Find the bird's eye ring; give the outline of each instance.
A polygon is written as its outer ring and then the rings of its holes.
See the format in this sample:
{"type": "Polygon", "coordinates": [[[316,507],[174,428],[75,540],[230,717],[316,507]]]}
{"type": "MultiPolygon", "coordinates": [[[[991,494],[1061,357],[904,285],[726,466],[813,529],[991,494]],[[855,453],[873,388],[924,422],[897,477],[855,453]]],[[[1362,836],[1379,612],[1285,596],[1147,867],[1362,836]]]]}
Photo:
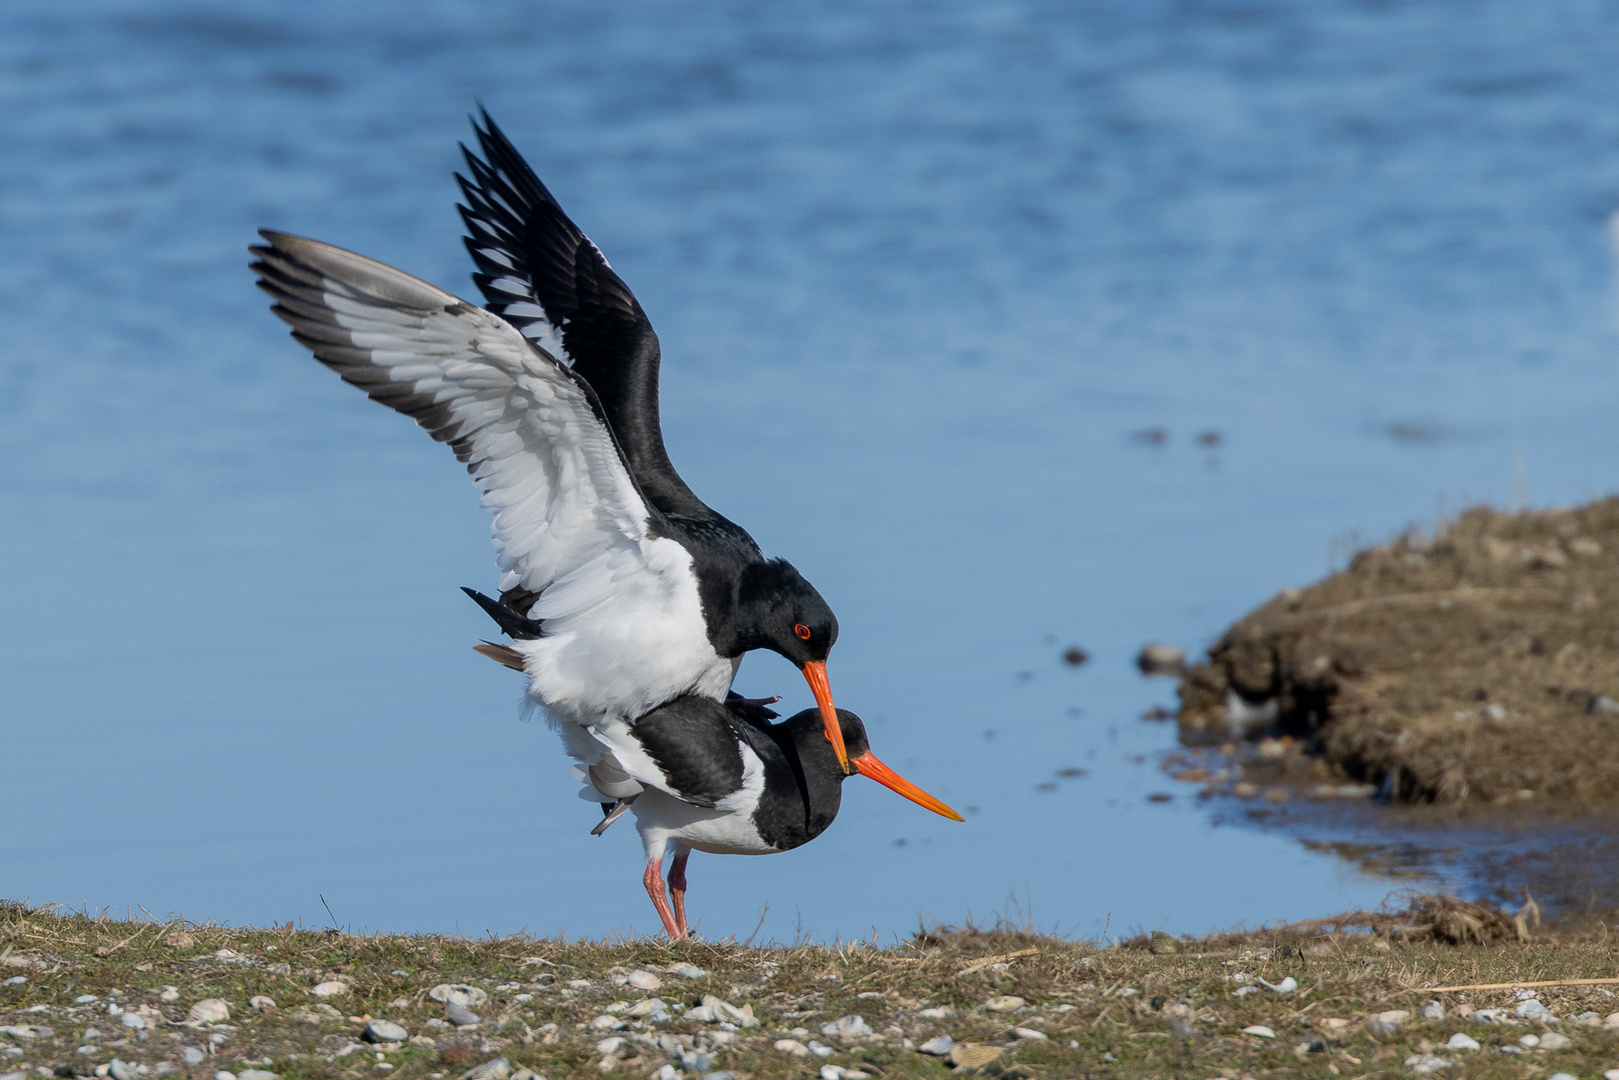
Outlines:
{"type": "Polygon", "coordinates": [[[812,631],[806,626],[802,624],[794,624],[793,631],[797,637],[803,640],[809,640],[812,635],[812,631]]]}

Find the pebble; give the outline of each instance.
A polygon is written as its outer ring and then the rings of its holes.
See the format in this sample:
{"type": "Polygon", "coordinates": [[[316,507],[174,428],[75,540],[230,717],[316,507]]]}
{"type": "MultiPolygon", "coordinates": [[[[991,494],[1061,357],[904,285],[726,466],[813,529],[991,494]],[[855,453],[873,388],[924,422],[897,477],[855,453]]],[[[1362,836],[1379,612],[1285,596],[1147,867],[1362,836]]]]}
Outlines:
{"type": "Polygon", "coordinates": [[[1442,1058],[1430,1053],[1410,1056],[1405,1059],[1405,1065],[1420,1075],[1426,1075],[1450,1070],[1456,1063],[1451,1060],[1442,1058]]]}
{"type": "Polygon", "coordinates": [[[679,975],[688,979],[696,979],[706,976],[707,972],[705,970],[695,966],[687,964],[668,969],[671,974],[679,975]]]}
{"type": "Polygon", "coordinates": [[[122,1060],[114,1058],[108,1065],[108,1074],[114,1080],[134,1080],[137,1075],[135,1069],[122,1060]]]}
{"type": "Polygon", "coordinates": [[[1272,1039],[1276,1037],[1274,1030],[1264,1025],[1252,1025],[1242,1029],[1242,1033],[1259,1038],[1272,1039]]]}
{"type": "Polygon", "coordinates": [[[140,1015],[133,1012],[125,1012],[120,1016],[120,1021],[123,1026],[135,1030],[144,1030],[147,1026],[147,1021],[140,1015]]]}
{"type": "Polygon", "coordinates": [[[653,997],[638,1002],[627,1010],[626,1015],[632,1018],[638,1018],[660,1013],[667,1013],[668,1006],[661,998],[653,997]]]}
{"type": "MultiPolygon", "coordinates": [[[[428,996],[433,1000],[447,1004],[453,1003],[468,1007],[475,1007],[489,1000],[485,990],[465,984],[438,984],[428,991],[428,996]]],[[[582,988],[590,988],[590,982],[583,980],[576,980],[569,985],[582,985],[582,988]]]]}
{"type": "Polygon", "coordinates": [[[1245,985],[1238,988],[1235,992],[1235,997],[1241,997],[1259,992],[1260,988],[1255,985],[1245,985]]]}
{"type": "Polygon", "coordinates": [[[1279,982],[1274,984],[1268,982],[1262,978],[1258,980],[1265,988],[1279,994],[1287,994],[1296,991],[1299,985],[1296,979],[1290,975],[1279,982]]]}
{"type": "Polygon", "coordinates": [[[76,1004],[82,1005],[98,1001],[97,995],[89,994],[78,995],[74,1000],[76,1004]]]}
{"type": "Polygon", "coordinates": [[[185,1047],[183,1053],[183,1057],[185,1062],[190,1065],[200,1064],[204,1059],[204,1053],[199,1049],[192,1047],[185,1047]]]}
{"type": "Polygon", "coordinates": [[[486,1062],[474,1067],[463,1074],[462,1080],[506,1080],[511,1074],[511,1068],[509,1060],[503,1056],[486,1062]]]}
{"type": "Polygon", "coordinates": [[[593,1030],[621,1030],[625,1028],[626,1024],[613,1015],[604,1013],[595,1017],[588,1023],[588,1027],[593,1030]]]}
{"type": "Polygon", "coordinates": [[[310,992],[319,997],[329,997],[345,995],[350,991],[349,985],[341,981],[331,980],[316,984],[310,992]]]}
{"type": "Polygon", "coordinates": [[[824,1058],[831,1056],[834,1052],[833,1048],[824,1045],[817,1041],[812,1039],[805,1045],[812,1055],[824,1058]]]}
{"type": "Polygon", "coordinates": [[[1600,694],[1591,698],[1587,707],[1587,711],[1592,714],[1612,714],[1619,713],[1619,702],[1609,696],[1600,694]]]}
{"type": "Polygon", "coordinates": [[[18,975],[4,980],[3,986],[17,986],[26,984],[28,981],[27,977],[18,975]]]}
{"type": "Polygon", "coordinates": [[[1603,1074],[1603,1080],[1619,1080],[1619,1068],[1607,1070],[1603,1074]]]}
{"type": "Polygon", "coordinates": [[[985,1004],[985,1008],[993,1012],[1008,1012],[1013,1011],[1025,1005],[1025,1000],[1019,996],[1005,995],[990,998],[985,1004]]]}
{"type": "Polygon", "coordinates": [[[1578,1080],[1578,1078],[1566,1072],[1560,1072],[1551,1075],[1547,1080],[1578,1080]]]}
{"type": "Polygon", "coordinates": [[[862,1071],[849,1069],[832,1064],[822,1065],[819,1071],[820,1080],[868,1080],[869,1074],[862,1071]]]}
{"type": "Polygon", "coordinates": [[[596,1048],[598,1053],[605,1055],[615,1055],[629,1043],[623,1036],[614,1036],[599,1041],[596,1048]]]}
{"type": "Polygon", "coordinates": [[[28,1080],[28,1073],[24,1071],[12,1071],[14,1072],[0,1073],[0,1080],[28,1080]]]}
{"type": "Polygon", "coordinates": [[[1520,1045],[1528,1048],[1537,1048],[1540,1044],[1540,1037],[1534,1034],[1529,1034],[1520,1037],[1518,1041],[1520,1045]]]}
{"type": "Polygon", "coordinates": [[[954,1010],[949,1007],[931,1007],[918,1012],[920,1017],[931,1019],[944,1019],[954,1015],[954,1010]]]}
{"type": "Polygon", "coordinates": [[[1452,1049],[1476,1051],[1480,1049],[1480,1045],[1476,1040],[1462,1032],[1457,1032],[1451,1036],[1446,1044],[1448,1048],[1452,1049]]]}
{"type": "Polygon", "coordinates": [[[934,1056],[943,1056],[947,1055],[954,1041],[950,1035],[942,1034],[922,1044],[918,1049],[922,1053],[934,1056]]]}
{"type": "Polygon", "coordinates": [[[452,1000],[446,1003],[446,1018],[453,1024],[460,1026],[476,1025],[482,1023],[482,1018],[458,1002],[452,1000]]]}
{"type": "Polygon", "coordinates": [[[1374,1034],[1386,1036],[1392,1035],[1403,1022],[1409,1018],[1410,1014],[1407,1010],[1391,1010],[1371,1016],[1367,1022],[1374,1034]]]}
{"type": "Polygon", "coordinates": [[[244,1071],[239,1074],[237,1080],[280,1080],[279,1075],[269,1070],[255,1069],[250,1069],[244,1071]]]}
{"type": "Polygon", "coordinates": [[[1421,1011],[1422,1017],[1429,1019],[1444,1019],[1446,1015],[1446,1009],[1439,1001],[1431,1001],[1424,1005],[1421,1011]]]}
{"type": "Polygon", "coordinates": [[[1537,1000],[1529,999],[1521,1002],[1513,1011],[1520,1017],[1553,1017],[1552,1011],[1537,1000]]]}
{"type": "Polygon", "coordinates": [[[393,1043],[400,1043],[408,1039],[409,1035],[408,1031],[399,1024],[383,1019],[372,1019],[367,1023],[363,1037],[374,1043],[388,1042],[393,1043]]]}
{"type": "Polygon", "coordinates": [[[633,987],[644,990],[656,990],[661,988],[662,980],[656,975],[646,970],[638,970],[631,973],[628,977],[628,984],[633,987]]]}
{"type": "Polygon", "coordinates": [[[77,1048],[76,1052],[82,1056],[91,1056],[97,1053],[98,1048],[92,1045],[82,1045],[77,1048]]]}
{"type": "Polygon", "coordinates": [[[228,1002],[214,997],[196,1002],[190,1009],[188,1015],[190,1019],[202,1023],[224,1023],[230,1019],[230,1012],[228,1002]]]}
{"type": "Polygon", "coordinates": [[[795,1039],[786,1038],[777,1040],[773,1044],[773,1050],[795,1056],[809,1056],[811,1052],[806,1045],[795,1039]]]}
{"type": "Polygon", "coordinates": [[[97,1028],[92,1027],[84,1030],[83,1037],[87,1040],[99,1039],[103,1033],[97,1028]]]}
{"type": "Polygon", "coordinates": [[[977,1069],[989,1064],[1001,1056],[1002,1051],[1000,1047],[973,1043],[956,1043],[951,1048],[945,1060],[953,1067],[964,1070],[977,1069]]]}
{"type": "Polygon", "coordinates": [[[1540,1037],[1540,1049],[1551,1051],[1564,1049],[1571,1045],[1573,1041],[1569,1036],[1556,1032],[1547,1032],[1540,1037]]]}
{"type": "Polygon", "coordinates": [[[160,1000],[166,1003],[171,1003],[178,1000],[179,994],[177,987],[173,986],[164,986],[159,996],[160,1000]]]}
{"type": "Polygon", "coordinates": [[[214,1080],[237,1080],[236,1075],[230,1071],[220,1070],[215,1073],[214,1080]]]}
{"type": "Polygon", "coordinates": [[[249,1004],[252,1009],[256,1011],[261,1011],[274,1010],[278,1008],[276,1001],[272,998],[265,995],[255,995],[249,999],[249,1004]]]}
{"type": "Polygon", "coordinates": [[[835,1021],[822,1025],[822,1035],[845,1038],[854,1038],[874,1034],[873,1030],[864,1020],[862,1016],[851,1014],[842,1017],[835,1021]]]}
{"type": "Polygon", "coordinates": [[[1049,1037],[1044,1033],[1034,1029],[1022,1027],[1013,1027],[1013,1032],[1019,1039],[1028,1040],[1045,1040],[1049,1037]]]}

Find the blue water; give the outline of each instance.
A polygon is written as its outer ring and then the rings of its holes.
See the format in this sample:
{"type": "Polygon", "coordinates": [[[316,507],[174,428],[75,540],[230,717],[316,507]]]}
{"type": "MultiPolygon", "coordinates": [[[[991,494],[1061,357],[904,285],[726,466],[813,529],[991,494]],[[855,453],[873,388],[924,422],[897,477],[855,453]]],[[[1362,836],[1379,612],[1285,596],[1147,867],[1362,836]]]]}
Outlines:
{"type": "MultiPolygon", "coordinates": [[[[1563,504],[1613,490],[1619,465],[1616,290],[1607,219],[1619,204],[1619,6],[1592,2],[747,3],[116,2],[9,0],[0,15],[0,894],[209,919],[435,931],[654,932],[631,829],[594,839],[553,735],[519,715],[520,681],[469,650],[491,627],[456,588],[494,583],[485,522],[462,469],[410,423],[362,399],[290,342],[245,268],[255,228],[280,227],[359,250],[470,296],[451,175],[473,102],[482,99],[638,294],[664,341],[664,422],[671,453],[695,489],[816,582],[843,625],[830,673],[838,702],[866,716],[878,754],[969,816],[958,826],[857,779],[833,830],[802,851],[760,859],[696,857],[691,898],[705,934],[771,937],[904,935],[919,921],[1018,912],[1062,932],[1195,931],[1375,903],[1394,885],[1280,834],[1219,826],[1187,797],[1151,805],[1171,731],[1136,719],[1173,692],[1128,666],[1144,640],[1203,647],[1228,622],[1280,588],[1315,579],[1350,547],[1475,502],[1563,504]],[[1076,671],[1057,658],[1073,642],[1094,656],[1076,671]],[[1089,773],[1038,791],[1069,765],[1089,773]],[[1161,426],[1164,446],[1130,437],[1161,426]]],[[[738,688],[806,706],[809,692],[785,660],[751,657],[738,688]]]]}

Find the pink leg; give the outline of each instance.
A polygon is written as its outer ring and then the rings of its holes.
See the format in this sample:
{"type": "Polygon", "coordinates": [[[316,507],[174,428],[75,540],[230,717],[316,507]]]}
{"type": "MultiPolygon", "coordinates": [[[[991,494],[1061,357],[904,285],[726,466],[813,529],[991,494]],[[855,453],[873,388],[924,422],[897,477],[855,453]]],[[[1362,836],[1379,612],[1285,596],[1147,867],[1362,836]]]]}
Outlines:
{"type": "Polygon", "coordinates": [[[661,858],[650,860],[643,878],[644,885],[659,914],[670,940],[675,941],[682,940],[685,936],[683,924],[677,924],[674,913],[670,908],[660,874],[661,858]]]}
{"type": "Polygon", "coordinates": [[[669,889],[672,895],[674,914],[680,932],[683,937],[690,937],[685,914],[685,894],[687,887],[685,871],[690,852],[683,849],[674,856],[668,876],[669,889]]]}

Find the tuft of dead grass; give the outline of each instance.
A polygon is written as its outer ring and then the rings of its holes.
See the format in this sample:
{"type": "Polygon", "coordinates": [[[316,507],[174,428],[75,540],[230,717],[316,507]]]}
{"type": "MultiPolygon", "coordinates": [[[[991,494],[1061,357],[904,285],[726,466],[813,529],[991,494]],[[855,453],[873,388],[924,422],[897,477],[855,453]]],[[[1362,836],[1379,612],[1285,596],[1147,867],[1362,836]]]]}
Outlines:
{"type": "Polygon", "coordinates": [[[1605,711],[1604,698],[1619,704],[1619,497],[1575,508],[1508,514],[1485,507],[1470,509],[1429,538],[1413,531],[1357,554],[1345,569],[1303,589],[1287,590],[1230,627],[1180,684],[1179,733],[1188,745],[1290,735],[1329,767],[1330,776],[1378,784],[1394,800],[1504,803],[1545,797],[1573,805],[1609,802],[1619,795],[1619,713],[1605,711]],[[1254,715],[1269,719],[1245,727],[1254,715]]]}

